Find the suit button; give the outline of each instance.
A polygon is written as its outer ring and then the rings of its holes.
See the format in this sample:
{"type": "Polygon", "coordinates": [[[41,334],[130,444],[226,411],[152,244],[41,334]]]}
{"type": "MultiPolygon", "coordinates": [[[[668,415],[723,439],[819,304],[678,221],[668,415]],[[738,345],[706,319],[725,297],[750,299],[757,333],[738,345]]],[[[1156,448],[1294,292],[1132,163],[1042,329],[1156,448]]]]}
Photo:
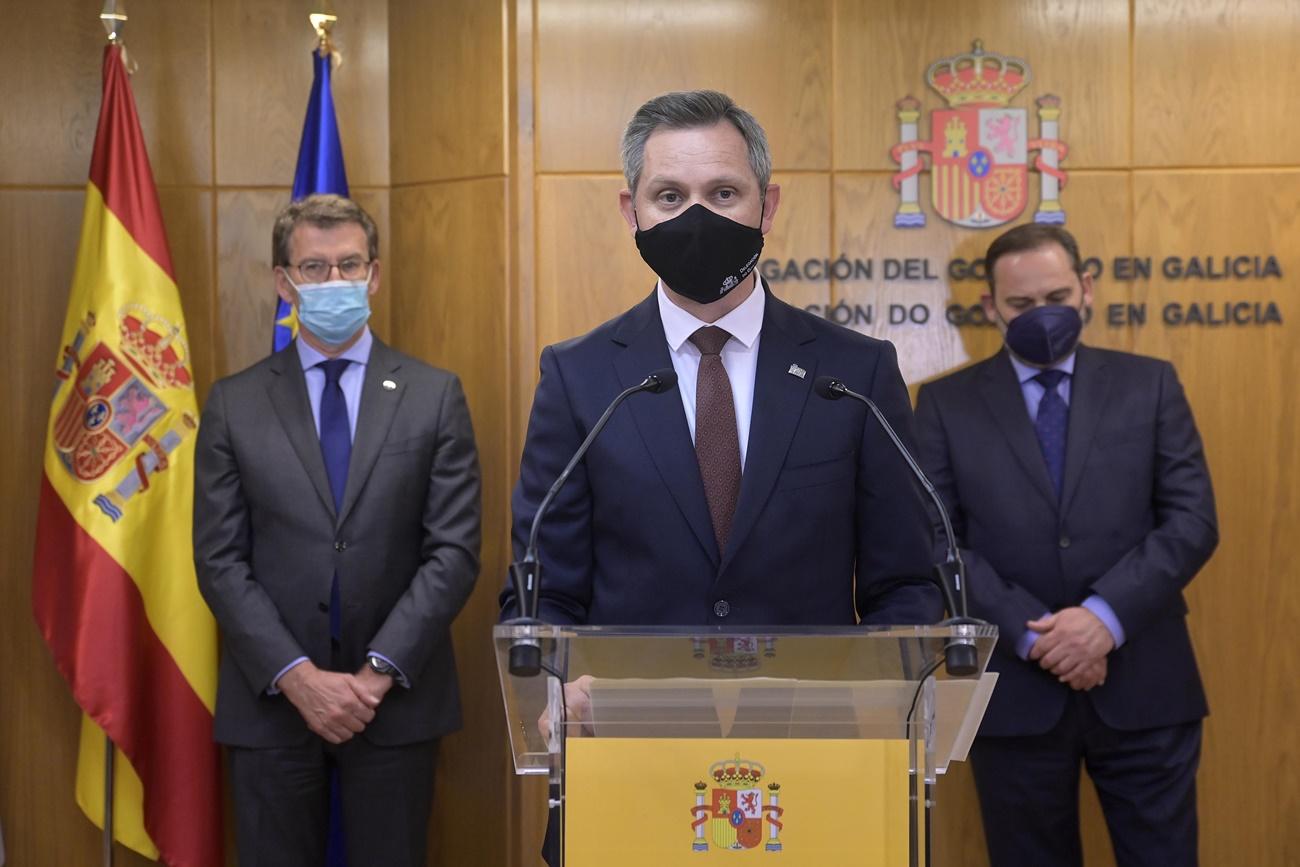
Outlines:
{"type": "Polygon", "coordinates": [[[1065,549],[1070,547],[1071,541],[1069,537],[1063,534],[1059,539],[1058,544],[1061,549],[1065,549]]]}
{"type": "Polygon", "coordinates": [[[346,550],[348,546],[345,541],[340,540],[335,542],[334,549],[338,552],[342,552],[346,550]]]}
{"type": "Polygon", "coordinates": [[[715,616],[722,618],[727,617],[730,612],[730,604],[725,600],[718,600],[714,605],[713,609],[715,616]]]}
{"type": "Polygon", "coordinates": [[[318,604],[318,610],[322,613],[329,613],[329,604],[322,602],[318,604]]]}

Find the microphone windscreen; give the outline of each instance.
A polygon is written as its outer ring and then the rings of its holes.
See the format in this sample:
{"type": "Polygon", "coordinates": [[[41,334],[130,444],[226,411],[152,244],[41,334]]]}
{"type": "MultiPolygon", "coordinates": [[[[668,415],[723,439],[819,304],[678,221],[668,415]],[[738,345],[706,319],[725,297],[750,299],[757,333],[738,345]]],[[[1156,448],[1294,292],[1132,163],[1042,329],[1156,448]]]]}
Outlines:
{"type": "Polygon", "coordinates": [[[646,379],[653,381],[646,389],[652,393],[661,393],[670,390],[676,386],[678,378],[677,374],[673,368],[664,368],[652,372],[646,379]]]}
{"type": "Polygon", "coordinates": [[[821,376],[816,379],[814,385],[814,389],[820,397],[830,400],[837,400],[843,397],[843,392],[835,388],[839,383],[834,377],[828,376],[821,376]]]}

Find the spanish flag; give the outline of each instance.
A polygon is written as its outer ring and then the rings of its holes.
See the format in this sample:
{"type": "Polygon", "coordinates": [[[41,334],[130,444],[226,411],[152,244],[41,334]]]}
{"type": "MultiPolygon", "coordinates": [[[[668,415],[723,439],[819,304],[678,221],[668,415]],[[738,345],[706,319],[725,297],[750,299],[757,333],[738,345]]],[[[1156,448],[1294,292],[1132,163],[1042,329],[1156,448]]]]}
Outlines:
{"type": "Polygon", "coordinates": [[[33,585],[33,614],[84,715],[76,787],[78,804],[93,822],[103,826],[105,733],[116,748],[113,819],[116,840],[169,866],[223,864],[219,754],[212,737],[217,665],[217,626],[197,590],[191,543],[194,451],[198,414],[184,320],[157,196],[120,47],[110,44],[104,55],[102,104],[90,168],[79,249],[66,320],[56,360],[39,504],[33,585]]]}

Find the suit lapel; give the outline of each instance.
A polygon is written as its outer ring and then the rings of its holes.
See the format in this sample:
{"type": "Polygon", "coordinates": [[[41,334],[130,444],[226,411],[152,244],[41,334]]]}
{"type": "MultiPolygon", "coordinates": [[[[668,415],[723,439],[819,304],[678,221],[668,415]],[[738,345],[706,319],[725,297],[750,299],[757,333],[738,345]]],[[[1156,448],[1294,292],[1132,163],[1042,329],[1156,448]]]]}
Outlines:
{"type": "MultiPolygon", "coordinates": [[[[679,393],[674,391],[671,396],[634,396],[626,405],[644,441],[645,446],[662,479],[697,538],[716,566],[720,559],[697,460],[679,393]]],[[[615,356],[614,365],[621,387],[626,388],[641,382],[647,374],[658,369],[673,367],[658,310],[657,296],[653,294],[624,316],[612,339],[626,348],[615,356]]]]}
{"type": "Polygon", "coordinates": [[[1039,492],[1055,510],[1059,507],[1036,434],[1026,408],[1022,389],[1004,349],[987,362],[979,381],[979,390],[1004,438],[1039,492]]]}
{"type": "Polygon", "coordinates": [[[726,550],[719,571],[724,570],[751,531],[769,498],[783,466],[817,372],[817,358],[809,345],[815,338],[812,331],[793,314],[792,308],[767,293],[755,377],[749,439],[740,493],[726,550]],[[796,363],[806,371],[803,377],[788,374],[791,366],[796,363]]]}
{"type": "Polygon", "coordinates": [[[399,373],[402,362],[377,337],[373,343],[367,365],[359,404],[355,436],[349,464],[348,477],[338,521],[339,526],[347,519],[373,469],[405,391],[405,383],[399,373]],[[383,382],[391,382],[395,387],[385,388],[383,382]]]}
{"type": "Polygon", "coordinates": [[[1105,408],[1110,387],[1110,369],[1101,355],[1086,347],[1080,346],[1077,353],[1071,385],[1062,506],[1063,514],[1078,488],[1093,440],[1096,427],[1105,408]]]}
{"type": "Polygon", "coordinates": [[[267,387],[275,413],[316,492],[331,515],[336,512],[307,391],[305,378],[295,344],[290,346],[273,356],[270,365],[272,377],[267,387]]]}

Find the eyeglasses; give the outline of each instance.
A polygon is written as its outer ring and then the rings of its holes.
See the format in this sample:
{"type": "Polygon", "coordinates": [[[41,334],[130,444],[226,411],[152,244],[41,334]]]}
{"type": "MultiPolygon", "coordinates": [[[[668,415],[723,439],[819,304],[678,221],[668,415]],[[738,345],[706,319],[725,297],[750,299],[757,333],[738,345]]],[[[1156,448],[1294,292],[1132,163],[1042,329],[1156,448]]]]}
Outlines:
{"type": "Polygon", "coordinates": [[[371,260],[367,260],[357,256],[352,256],[336,263],[313,259],[305,260],[294,266],[306,281],[314,283],[327,281],[332,270],[337,269],[341,278],[345,280],[357,280],[367,277],[371,260]]]}

